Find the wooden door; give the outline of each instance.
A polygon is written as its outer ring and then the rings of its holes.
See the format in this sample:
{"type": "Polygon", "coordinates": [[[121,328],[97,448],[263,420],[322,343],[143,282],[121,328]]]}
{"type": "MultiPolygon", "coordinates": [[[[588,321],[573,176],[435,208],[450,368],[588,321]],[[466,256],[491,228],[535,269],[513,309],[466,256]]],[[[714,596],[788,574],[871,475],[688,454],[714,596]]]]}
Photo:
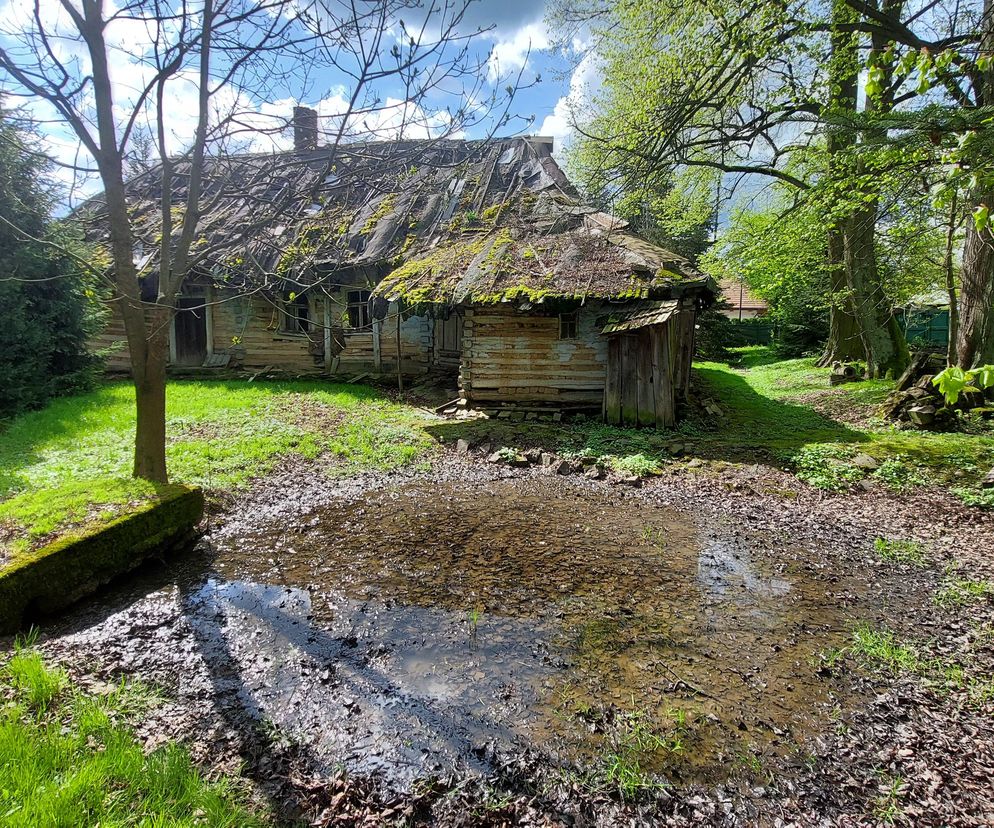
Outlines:
{"type": "Polygon", "coordinates": [[[673,354],[667,325],[655,325],[632,332],[611,336],[608,341],[608,356],[604,406],[604,418],[607,423],[631,427],[671,427],[674,423],[673,354]]]}
{"type": "Polygon", "coordinates": [[[205,299],[201,297],[180,297],[177,302],[177,309],[174,319],[175,353],[175,361],[177,365],[192,366],[201,366],[207,357],[207,332],[205,299]]]}

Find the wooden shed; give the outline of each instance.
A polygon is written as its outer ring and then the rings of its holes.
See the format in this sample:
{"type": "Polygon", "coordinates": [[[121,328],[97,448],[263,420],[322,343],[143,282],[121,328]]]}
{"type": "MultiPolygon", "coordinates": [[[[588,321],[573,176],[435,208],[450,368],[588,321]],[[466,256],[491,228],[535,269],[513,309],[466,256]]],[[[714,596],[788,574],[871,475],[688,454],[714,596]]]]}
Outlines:
{"type": "Polygon", "coordinates": [[[668,428],[676,423],[676,402],[686,396],[694,344],[694,307],[682,307],[678,299],[641,303],[610,321],[602,330],[608,341],[603,413],[605,422],[615,425],[668,428]]]}

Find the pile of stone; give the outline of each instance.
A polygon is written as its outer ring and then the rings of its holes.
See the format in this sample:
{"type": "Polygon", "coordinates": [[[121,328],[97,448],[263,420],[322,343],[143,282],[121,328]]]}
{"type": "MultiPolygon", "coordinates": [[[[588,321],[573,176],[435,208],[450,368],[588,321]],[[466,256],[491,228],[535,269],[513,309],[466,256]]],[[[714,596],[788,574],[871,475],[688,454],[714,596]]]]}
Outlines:
{"type": "Polygon", "coordinates": [[[939,431],[956,430],[960,425],[955,411],[966,411],[986,405],[984,394],[977,392],[963,392],[954,407],[948,406],[939,390],[933,383],[934,376],[944,370],[947,364],[944,355],[926,352],[915,355],[906,371],[898,381],[894,390],[884,403],[882,411],[885,418],[916,428],[939,431]]]}

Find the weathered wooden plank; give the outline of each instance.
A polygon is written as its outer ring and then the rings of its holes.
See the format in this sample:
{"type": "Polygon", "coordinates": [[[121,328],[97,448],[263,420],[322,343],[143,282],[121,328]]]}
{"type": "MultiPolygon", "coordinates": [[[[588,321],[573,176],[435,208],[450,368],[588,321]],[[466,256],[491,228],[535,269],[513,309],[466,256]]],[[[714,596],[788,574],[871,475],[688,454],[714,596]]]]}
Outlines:
{"type": "Polygon", "coordinates": [[[610,337],[608,341],[608,356],[604,403],[605,421],[610,424],[620,425],[622,421],[621,408],[621,373],[622,369],[620,337],[610,337]]]}
{"type": "Polygon", "coordinates": [[[637,422],[640,427],[654,427],[656,421],[655,402],[656,404],[652,373],[651,342],[648,329],[639,329],[634,337],[636,349],[637,413],[637,422]]]}
{"type": "Polygon", "coordinates": [[[657,428],[671,428],[675,422],[675,407],[674,400],[675,390],[673,384],[673,349],[672,345],[674,325],[672,321],[655,329],[657,341],[658,353],[657,360],[660,370],[660,379],[656,389],[656,422],[657,428]]]}
{"type": "Polygon", "coordinates": [[[627,426],[637,426],[638,422],[637,350],[637,337],[628,335],[621,335],[621,358],[622,370],[621,381],[622,403],[622,423],[627,426]]]}

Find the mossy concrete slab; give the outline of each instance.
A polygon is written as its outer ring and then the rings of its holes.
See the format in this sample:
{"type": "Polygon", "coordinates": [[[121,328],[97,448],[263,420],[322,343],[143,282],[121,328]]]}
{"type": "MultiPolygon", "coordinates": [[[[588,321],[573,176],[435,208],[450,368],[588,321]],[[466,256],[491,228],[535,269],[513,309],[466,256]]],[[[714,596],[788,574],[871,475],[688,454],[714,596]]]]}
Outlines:
{"type": "Polygon", "coordinates": [[[64,536],[38,549],[19,557],[0,572],[0,632],[14,632],[21,626],[26,613],[52,614],[94,591],[114,578],[136,567],[152,554],[164,552],[188,537],[203,517],[204,499],[202,489],[175,484],[163,487],[156,499],[97,527],[64,536]]]}

